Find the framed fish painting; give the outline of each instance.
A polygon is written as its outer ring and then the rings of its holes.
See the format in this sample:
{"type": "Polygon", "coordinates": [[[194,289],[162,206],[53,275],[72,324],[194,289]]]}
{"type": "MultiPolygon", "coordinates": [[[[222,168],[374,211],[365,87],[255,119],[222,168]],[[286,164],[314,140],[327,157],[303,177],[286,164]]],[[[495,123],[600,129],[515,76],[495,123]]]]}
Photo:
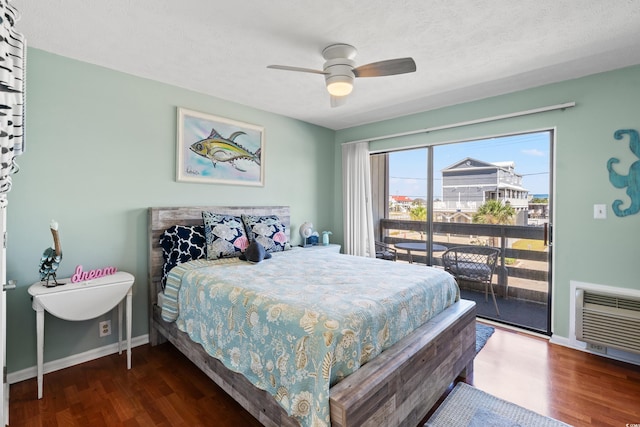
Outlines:
{"type": "Polygon", "coordinates": [[[178,107],[177,134],[177,181],[182,182],[211,183],[256,186],[264,186],[264,128],[254,125],[178,107]]]}

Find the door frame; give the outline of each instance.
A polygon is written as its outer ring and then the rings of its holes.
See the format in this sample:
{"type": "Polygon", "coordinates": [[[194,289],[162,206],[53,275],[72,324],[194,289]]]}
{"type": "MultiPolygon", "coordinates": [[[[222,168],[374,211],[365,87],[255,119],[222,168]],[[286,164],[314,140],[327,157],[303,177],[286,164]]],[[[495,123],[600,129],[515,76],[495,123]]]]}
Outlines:
{"type": "MultiPolygon", "coordinates": [[[[374,193],[372,202],[374,206],[374,218],[375,238],[385,240],[379,225],[380,218],[389,218],[389,163],[388,154],[401,151],[427,149],[427,195],[426,200],[427,212],[433,213],[434,199],[434,147],[491,139],[495,139],[528,134],[548,133],[549,164],[548,191],[548,245],[547,262],[548,266],[547,283],[547,290],[546,331],[519,325],[511,325],[519,328],[548,335],[552,335],[553,307],[553,263],[554,259],[553,248],[553,234],[554,212],[556,131],[555,127],[540,129],[506,133],[451,141],[430,143],[422,145],[414,145],[407,147],[398,147],[386,150],[370,151],[371,165],[377,164],[385,167],[378,167],[377,172],[385,174],[385,185],[381,189],[382,177],[372,175],[372,190],[378,188],[377,195],[374,193]],[[375,160],[374,157],[378,155],[384,155],[375,160]]],[[[434,218],[432,214],[427,214],[426,239],[432,240],[434,218]]],[[[427,261],[429,265],[433,265],[433,255],[428,244],[427,261]]]]}

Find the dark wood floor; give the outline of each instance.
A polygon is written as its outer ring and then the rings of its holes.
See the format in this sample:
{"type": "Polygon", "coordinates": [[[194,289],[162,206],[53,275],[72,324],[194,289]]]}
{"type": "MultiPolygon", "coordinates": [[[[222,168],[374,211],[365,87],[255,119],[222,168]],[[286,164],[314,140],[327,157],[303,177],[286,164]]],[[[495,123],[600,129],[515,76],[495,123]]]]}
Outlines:
{"type": "Polygon", "coordinates": [[[640,366],[625,363],[548,343],[547,340],[505,330],[497,330],[475,359],[474,385],[489,393],[537,412],[576,426],[608,426],[623,427],[640,423],[640,366]]]}
{"type": "MultiPolygon", "coordinates": [[[[125,355],[114,355],[45,375],[43,400],[36,399],[36,379],[29,380],[10,386],[10,426],[202,426],[231,427],[260,425],[168,343],[157,347],[142,346],[133,349],[133,369],[127,372],[125,355]]],[[[475,363],[474,385],[487,392],[543,414],[577,426],[623,426],[640,422],[640,367],[550,344],[546,340],[511,331],[498,329],[477,357],[475,363]]]]}

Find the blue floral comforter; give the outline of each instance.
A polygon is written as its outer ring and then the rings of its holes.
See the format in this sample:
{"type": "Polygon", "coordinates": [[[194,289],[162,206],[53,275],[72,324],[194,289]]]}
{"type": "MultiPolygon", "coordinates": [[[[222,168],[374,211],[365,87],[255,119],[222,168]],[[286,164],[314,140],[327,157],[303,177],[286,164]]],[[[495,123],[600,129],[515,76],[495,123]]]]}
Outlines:
{"type": "Polygon", "coordinates": [[[202,345],[209,354],[223,362],[229,369],[241,373],[259,388],[270,392],[284,409],[304,426],[330,426],[329,388],[456,301],[459,294],[455,280],[444,271],[415,264],[406,264],[338,254],[331,251],[297,248],[291,251],[274,253],[271,259],[255,264],[234,258],[211,261],[199,260],[177,265],[168,275],[162,315],[166,321],[176,321],[179,329],[188,333],[192,340],[202,345]]]}

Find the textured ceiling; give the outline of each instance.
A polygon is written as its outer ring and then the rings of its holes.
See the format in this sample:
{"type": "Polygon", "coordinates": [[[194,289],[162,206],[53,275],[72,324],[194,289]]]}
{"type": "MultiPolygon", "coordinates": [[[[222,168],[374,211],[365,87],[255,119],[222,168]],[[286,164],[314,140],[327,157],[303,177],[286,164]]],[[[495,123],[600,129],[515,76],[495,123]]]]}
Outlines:
{"type": "Polygon", "coordinates": [[[335,129],[340,129],[636,64],[640,64],[640,1],[636,0],[331,0],[268,0],[228,1],[213,0],[12,0],[22,16],[16,27],[27,37],[28,46],[214,96],[335,129]],[[322,69],[322,48],[337,42],[352,44],[358,49],[356,65],[411,55],[416,61],[417,73],[394,76],[356,79],[354,90],[343,107],[331,108],[322,75],[267,69],[270,63],[322,69]]]}

